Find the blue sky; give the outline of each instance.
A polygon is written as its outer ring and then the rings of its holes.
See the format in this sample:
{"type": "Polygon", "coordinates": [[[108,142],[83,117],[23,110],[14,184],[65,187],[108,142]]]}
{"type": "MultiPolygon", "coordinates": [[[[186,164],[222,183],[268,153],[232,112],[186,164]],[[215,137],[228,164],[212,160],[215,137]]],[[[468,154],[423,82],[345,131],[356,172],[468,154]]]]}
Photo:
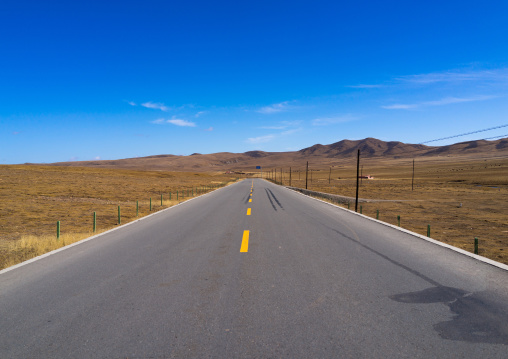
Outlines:
{"type": "MultiPolygon", "coordinates": [[[[415,143],[508,124],[508,1],[503,1],[283,1],[6,1],[0,3],[0,164],[122,158],[162,154],[186,155],[194,153],[297,150],[317,143],[328,144],[345,139],[375,138],[415,143]]],[[[429,144],[441,145],[468,140],[508,135],[508,126],[498,129],[429,144]]]]}

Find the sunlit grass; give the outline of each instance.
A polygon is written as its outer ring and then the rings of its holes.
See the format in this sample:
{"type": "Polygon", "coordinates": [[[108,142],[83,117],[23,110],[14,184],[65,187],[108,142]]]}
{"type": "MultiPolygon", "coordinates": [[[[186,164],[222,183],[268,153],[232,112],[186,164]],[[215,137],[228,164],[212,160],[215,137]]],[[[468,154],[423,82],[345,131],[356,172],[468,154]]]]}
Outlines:
{"type": "Polygon", "coordinates": [[[133,220],[172,206],[202,193],[205,187],[225,185],[236,180],[236,175],[226,175],[219,172],[201,173],[105,169],[74,167],[33,166],[15,165],[13,166],[0,166],[0,229],[0,269],[4,268],[82,239],[92,234],[93,226],[93,213],[96,212],[96,227],[97,233],[113,228],[118,225],[118,205],[121,209],[121,224],[125,224],[133,220]],[[56,222],[61,221],[61,241],[56,240],[56,222]]]}

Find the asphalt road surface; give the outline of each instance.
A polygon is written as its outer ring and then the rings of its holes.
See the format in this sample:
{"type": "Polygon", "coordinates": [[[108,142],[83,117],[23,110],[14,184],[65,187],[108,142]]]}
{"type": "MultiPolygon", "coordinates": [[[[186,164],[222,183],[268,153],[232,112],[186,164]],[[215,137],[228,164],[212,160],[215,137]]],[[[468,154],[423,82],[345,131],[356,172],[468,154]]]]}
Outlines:
{"type": "Polygon", "coordinates": [[[0,358],[508,358],[508,272],[341,209],[259,179],[239,182],[21,267],[0,274],[0,358]]]}

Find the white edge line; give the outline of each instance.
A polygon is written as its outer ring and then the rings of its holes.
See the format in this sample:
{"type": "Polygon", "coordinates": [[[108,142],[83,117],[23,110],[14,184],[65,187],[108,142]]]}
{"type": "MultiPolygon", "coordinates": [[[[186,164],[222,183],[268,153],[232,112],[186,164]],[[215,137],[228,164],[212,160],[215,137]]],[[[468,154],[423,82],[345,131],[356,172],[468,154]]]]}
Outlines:
{"type": "Polygon", "coordinates": [[[110,233],[148,218],[157,215],[181,205],[210,194],[214,192],[225,188],[240,182],[242,182],[238,181],[228,185],[211,191],[196,197],[191,198],[179,203],[175,205],[140,218],[133,221],[108,230],[104,232],[92,236],[57,249],[43,254],[12,266],[6,268],[0,271],[0,275],[1,275],[10,271],[37,261],[57,253],[89,241],[110,233]]]}
{"type": "Polygon", "coordinates": [[[508,265],[501,263],[479,255],[474,254],[465,250],[453,246],[436,240],[400,227],[370,217],[345,208],[339,206],[329,202],[324,201],[320,199],[306,195],[298,191],[287,188],[282,186],[284,188],[291,191],[309,198],[322,202],[353,214],[392,228],[411,235],[429,242],[462,254],[470,257],[477,260],[504,270],[508,272],[508,265]]]}

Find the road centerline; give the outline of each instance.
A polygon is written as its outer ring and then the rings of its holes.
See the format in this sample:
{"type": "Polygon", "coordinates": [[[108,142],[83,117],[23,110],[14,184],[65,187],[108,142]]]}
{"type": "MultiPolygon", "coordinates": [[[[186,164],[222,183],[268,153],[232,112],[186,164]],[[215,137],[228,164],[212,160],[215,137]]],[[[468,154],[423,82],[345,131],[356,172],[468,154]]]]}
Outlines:
{"type": "Polygon", "coordinates": [[[248,230],[244,230],[240,252],[248,252],[248,248],[249,238],[250,231],[248,230]]]}

